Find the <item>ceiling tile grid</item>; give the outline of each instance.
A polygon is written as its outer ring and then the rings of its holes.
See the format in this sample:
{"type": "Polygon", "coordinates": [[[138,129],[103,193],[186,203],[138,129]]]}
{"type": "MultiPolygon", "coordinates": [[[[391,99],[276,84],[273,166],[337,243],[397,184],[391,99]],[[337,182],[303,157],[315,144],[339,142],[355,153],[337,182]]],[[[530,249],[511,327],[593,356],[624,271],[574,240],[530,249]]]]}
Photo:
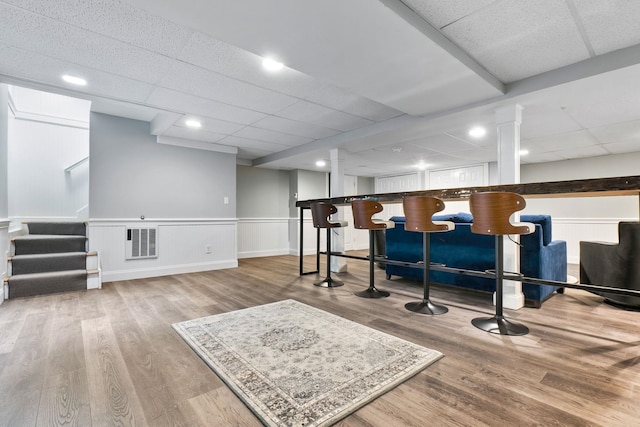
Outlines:
{"type": "Polygon", "coordinates": [[[572,0],[575,4],[579,15],[584,25],[585,31],[596,55],[599,55],[619,49],[640,43],[640,33],[638,29],[640,24],[640,2],[631,0],[624,1],[608,0],[572,0]]]}

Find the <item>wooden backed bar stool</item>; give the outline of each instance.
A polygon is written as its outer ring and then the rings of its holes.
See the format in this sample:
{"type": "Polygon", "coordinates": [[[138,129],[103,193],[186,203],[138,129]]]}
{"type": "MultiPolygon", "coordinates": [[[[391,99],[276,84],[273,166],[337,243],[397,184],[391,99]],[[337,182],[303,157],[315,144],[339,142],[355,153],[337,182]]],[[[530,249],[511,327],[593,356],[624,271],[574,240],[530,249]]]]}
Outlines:
{"type": "Polygon", "coordinates": [[[427,196],[408,196],[403,199],[403,207],[405,218],[405,230],[415,232],[423,232],[423,283],[424,295],[422,301],[410,302],[404,305],[407,310],[418,313],[436,315],[448,312],[447,306],[432,303],[429,298],[430,268],[430,233],[437,232],[445,232],[455,229],[455,223],[448,221],[433,221],[432,216],[437,212],[444,210],[444,203],[438,198],[427,196]]]}
{"type": "Polygon", "coordinates": [[[315,228],[325,228],[327,232],[326,242],[327,268],[326,277],[320,281],[314,282],[314,285],[328,288],[341,286],[345,283],[334,279],[331,276],[330,262],[331,262],[331,228],[346,227],[347,225],[347,221],[339,220],[330,220],[328,217],[337,212],[337,208],[333,204],[321,202],[317,203],[311,203],[310,207],[312,215],[313,224],[315,228]]]}
{"type": "Polygon", "coordinates": [[[380,229],[394,228],[396,224],[392,221],[388,221],[373,219],[372,216],[377,213],[382,212],[383,206],[378,202],[371,200],[355,200],[351,202],[353,214],[354,224],[355,229],[365,229],[369,230],[369,267],[370,285],[366,290],[354,293],[355,295],[365,298],[381,298],[389,296],[389,292],[377,289],[374,285],[374,231],[380,229]]]}
{"type": "Polygon", "coordinates": [[[474,219],[470,229],[474,234],[495,235],[496,266],[495,270],[496,278],[496,301],[495,316],[486,318],[474,318],[471,323],[478,328],[489,332],[504,335],[526,335],[530,330],[524,325],[509,321],[503,317],[503,258],[504,254],[503,245],[503,235],[516,235],[529,234],[535,231],[535,225],[531,223],[511,223],[509,218],[512,214],[525,208],[526,203],[523,197],[516,193],[504,192],[471,193],[470,200],[470,209],[474,219]]]}

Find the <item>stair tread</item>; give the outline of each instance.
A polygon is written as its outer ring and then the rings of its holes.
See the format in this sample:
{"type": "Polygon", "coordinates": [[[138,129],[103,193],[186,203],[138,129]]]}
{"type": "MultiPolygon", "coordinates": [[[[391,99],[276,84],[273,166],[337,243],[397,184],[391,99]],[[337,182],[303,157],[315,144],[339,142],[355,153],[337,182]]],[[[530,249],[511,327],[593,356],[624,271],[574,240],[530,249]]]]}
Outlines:
{"type": "Polygon", "coordinates": [[[63,240],[75,240],[82,239],[86,240],[87,238],[86,236],[78,235],[56,235],[34,234],[28,234],[26,235],[18,236],[13,238],[12,240],[44,240],[48,239],[63,240]]]}
{"type": "Polygon", "coordinates": [[[64,270],[64,271],[32,273],[16,275],[13,275],[8,278],[9,282],[13,280],[27,280],[47,278],[59,278],[67,276],[69,277],[73,277],[84,274],[87,274],[87,270],[64,270]]]}
{"type": "Polygon", "coordinates": [[[36,259],[51,258],[76,257],[77,256],[86,256],[90,255],[86,252],[62,252],[58,253],[52,253],[30,254],[24,254],[14,255],[9,259],[13,260],[36,259]]]}

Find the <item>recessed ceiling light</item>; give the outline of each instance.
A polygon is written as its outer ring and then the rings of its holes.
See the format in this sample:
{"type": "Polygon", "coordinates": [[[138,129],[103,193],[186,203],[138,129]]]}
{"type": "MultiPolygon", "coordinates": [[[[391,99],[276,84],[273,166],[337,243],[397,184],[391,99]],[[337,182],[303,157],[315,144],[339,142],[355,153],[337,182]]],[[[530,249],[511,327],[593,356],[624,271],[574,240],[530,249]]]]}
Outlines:
{"type": "Polygon", "coordinates": [[[68,75],[63,75],[62,78],[65,82],[76,85],[80,86],[84,86],[88,83],[87,82],[86,80],[80,77],[68,75]]]}
{"type": "Polygon", "coordinates": [[[284,64],[273,59],[269,58],[264,58],[262,62],[262,65],[266,70],[271,71],[277,71],[281,70],[284,66],[284,64]]]}
{"type": "Polygon", "coordinates": [[[326,162],[323,160],[317,160],[319,161],[315,161],[317,162],[315,163],[317,167],[322,167],[326,166],[326,162]]]}
{"type": "Polygon", "coordinates": [[[422,160],[413,166],[416,168],[420,170],[426,170],[428,165],[422,160]]]}
{"type": "Polygon", "coordinates": [[[469,130],[469,136],[473,137],[474,138],[480,138],[486,135],[486,129],[482,127],[477,126],[469,130]]]}
{"type": "Polygon", "coordinates": [[[525,149],[521,149],[519,152],[520,157],[521,156],[525,156],[529,154],[529,150],[525,149]]]}
{"type": "Polygon", "coordinates": [[[194,119],[190,119],[185,121],[185,125],[188,127],[196,129],[201,128],[201,126],[202,126],[200,121],[194,119]]]}

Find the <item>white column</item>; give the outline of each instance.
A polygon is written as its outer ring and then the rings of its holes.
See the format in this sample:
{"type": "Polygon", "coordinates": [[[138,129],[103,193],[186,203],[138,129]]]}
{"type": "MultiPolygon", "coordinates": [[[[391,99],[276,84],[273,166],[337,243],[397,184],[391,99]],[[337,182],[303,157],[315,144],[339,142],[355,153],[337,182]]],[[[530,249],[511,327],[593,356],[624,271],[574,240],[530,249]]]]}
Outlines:
{"type": "MultiPolygon", "coordinates": [[[[344,164],[343,160],[344,156],[343,150],[336,148],[330,150],[331,173],[330,178],[330,184],[331,192],[330,197],[335,197],[344,196],[344,164]]],[[[344,228],[332,228],[332,252],[343,252],[345,247],[345,232],[344,228]]],[[[347,272],[347,263],[345,258],[341,257],[331,257],[331,271],[336,272],[347,272]]],[[[338,206],[338,212],[333,217],[342,220],[344,219],[344,206],[338,206]]]]}
{"type": "MultiPolygon", "coordinates": [[[[516,184],[520,182],[520,126],[522,119],[522,106],[516,105],[502,107],[495,110],[496,118],[498,144],[498,184],[516,184]]],[[[506,309],[518,309],[524,307],[524,295],[522,291],[522,282],[516,281],[504,280],[503,293],[503,304],[506,309]]],[[[508,272],[520,272],[520,255],[519,246],[509,240],[508,236],[504,236],[504,270],[508,272]]],[[[520,215],[516,213],[512,221],[518,221],[520,215]]],[[[519,236],[510,236],[517,241],[519,236]]]]}

